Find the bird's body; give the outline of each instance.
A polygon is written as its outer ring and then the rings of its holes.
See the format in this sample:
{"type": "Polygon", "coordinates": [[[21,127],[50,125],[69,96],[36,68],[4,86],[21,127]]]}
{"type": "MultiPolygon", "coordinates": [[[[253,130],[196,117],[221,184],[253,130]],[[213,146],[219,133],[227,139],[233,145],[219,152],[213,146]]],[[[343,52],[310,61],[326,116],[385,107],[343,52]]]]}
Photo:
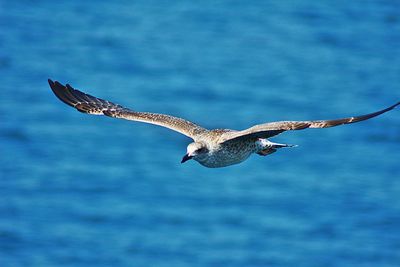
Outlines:
{"type": "Polygon", "coordinates": [[[257,138],[251,138],[244,140],[234,140],[230,142],[221,142],[226,134],[235,132],[237,132],[229,129],[216,129],[205,132],[197,142],[203,144],[209,151],[196,157],[195,160],[206,167],[213,168],[223,167],[240,163],[245,160],[254,153],[265,156],[274,152],[279,148],[286,147],[293,147],[294,145],[281,144],[272,142],[267,139],[257,138]]]}
{"type": "Polygon", "coordinates": [[[111,117],[143,122],[159,125],[179,132],[195,140],[187,146],[187,154],[182,158],[182,163],[190,159],[194,159],[204,166],[211,168],[223,167],[239,163],[245,160],[253,153],[264,156],[274,153],[280,148],[287,147],[293,147],[293,145],[274,143],[267,139],[285,131],[292,130],[299,130],[309,128],[326,128],[344,124],[354,123],[372,118],[391,110],[400,104],[400,102],[385,109],[372,113],[360,116],[333,120],[305,121],[289,121],[273,122],[256,125],[248,129],[240,131],[228,129],[219,129],[209,130],[189,121],[169,115],[134,111],[117,104],[83,93],[75,89],[68,85],[64,86],[58,82],[49,81],[49,85],[57,97],[66,104],[75,108],[80,112],[97,115],[103,115],[111,117]]]}
{"type": "Polygon", "coordinates": [[[240,163],[248,158],[252,153],[256,152],[256,141],[252,140],[238,141],[230,143],[221,143],[220,139],[223,134],[231,131],[227,129],[218,129],[216,130],[212,130],[205,133],[200,137],[198,142],[204,143],[207,148],[209,152],[198,156],[196,159],[202,165],[210,168],[214,168],[227,166],[240,163]]]}

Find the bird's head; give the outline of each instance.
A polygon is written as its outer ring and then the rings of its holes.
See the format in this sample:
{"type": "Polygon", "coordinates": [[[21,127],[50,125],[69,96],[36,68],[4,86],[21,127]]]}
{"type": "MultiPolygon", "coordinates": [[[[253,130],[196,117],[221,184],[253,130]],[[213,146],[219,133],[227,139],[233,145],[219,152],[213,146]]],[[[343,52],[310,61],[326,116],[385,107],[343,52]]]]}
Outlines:
{"type": "Polygon", "coordinates": [[[187,152],[183,158],[181,162],[182,163],[183,163],[193,158],[195,159],[203,156],[208,153],[208,149],[206,144],[202,142],[192,142],[194,143],[190,143],[187,147],[187,152]]]}

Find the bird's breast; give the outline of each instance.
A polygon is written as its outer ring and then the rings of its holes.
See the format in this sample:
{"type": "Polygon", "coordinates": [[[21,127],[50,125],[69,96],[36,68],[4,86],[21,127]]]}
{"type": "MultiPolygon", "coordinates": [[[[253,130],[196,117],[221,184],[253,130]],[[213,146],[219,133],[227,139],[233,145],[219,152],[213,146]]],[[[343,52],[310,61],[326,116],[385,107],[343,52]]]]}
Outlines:
{"type": "Polygon", "coordinates": [[[203,157],[196,159],[198,162],[204,166],[212,168],[223,167],[239,163],[245,160],[254,152],[255,148],[255,142],[239,142],[237,143],[230,143],[227,145],[222,144],[212,149],[203,157]]]}

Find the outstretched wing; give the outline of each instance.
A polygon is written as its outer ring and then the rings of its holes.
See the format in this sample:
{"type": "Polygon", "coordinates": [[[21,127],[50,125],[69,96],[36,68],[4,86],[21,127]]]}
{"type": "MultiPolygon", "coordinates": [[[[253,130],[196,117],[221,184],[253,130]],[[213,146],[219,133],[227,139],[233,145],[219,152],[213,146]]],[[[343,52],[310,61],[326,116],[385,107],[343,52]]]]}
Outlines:
{"type": "Polygon", "coordinates": [[[183,134],[194,139],[195,139],[197,135],[206,131],[207,130],[189,121],[168,115],[162,114],[143,112],[137,112],[129,109],[122,106],[84,93],[71,87],[69,84],[63,85],[56,81],[54,82],[49,79],[48,81],[51,88],[55,95],[63,102],[75,108],[81,112],[96,115],[103,115],[111,117],[154,124],[165,127],[183,134]]]}
{"type": "Polygon", "coordinates": [[[372,113],[364,115],[346,118],[331,120],[302,121],[284,121],[274,122],[257,125],[242,131],[226,133],[223,139],[223,142],[227,142],[235,140],[253,138],[268,138],[279,134],[285,131],[292,130],[300,130],[308,128],[327,128],[345,124],[355,123],[375,117],[393,109],[400,104],[399,102],[385,109],[372,113]]]}

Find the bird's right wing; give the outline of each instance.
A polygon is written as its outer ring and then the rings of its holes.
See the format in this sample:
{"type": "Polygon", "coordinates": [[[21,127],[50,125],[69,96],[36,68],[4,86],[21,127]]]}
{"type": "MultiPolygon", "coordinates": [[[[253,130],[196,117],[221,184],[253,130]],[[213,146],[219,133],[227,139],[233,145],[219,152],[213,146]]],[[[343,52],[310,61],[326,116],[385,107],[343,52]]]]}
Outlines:
{"type": "Polygon", "coordinates": [[[226,133],[224,137],[222,142],[226,142],[233,141],[242,140],[250,138],[268,138],[279,134],[285,131],[292,130],[300,130],[308,128],[327,128],[336,126],[346,124],[354,123],[362,121],[375,117],[384,113],[391,110],[400,105],[400,102],[399,102],[385,109],[372,113],[364,115],[338,119],[330,120],[301,121],[283,121],[273,122],[256,125],[252,127],[245,130],[234,132],[230,132],[226,133]]]}
{"type": "Polygon", "coordinates": [[[84,113],[96,115],[103,115],[111,117],[154,124],[165,127],[185,135],[193,139],[198,135],[207,131],[207,130],[189,121],[169,115],[144,112],[137,112],[129,109],[122,106],[84,93],[71,87],[69,84],[63,85],[56,81],[54,82],[49,79],[48,81],[51,88],[55,95],[64,103],[75,108],[79,111],[84,113]]]}

